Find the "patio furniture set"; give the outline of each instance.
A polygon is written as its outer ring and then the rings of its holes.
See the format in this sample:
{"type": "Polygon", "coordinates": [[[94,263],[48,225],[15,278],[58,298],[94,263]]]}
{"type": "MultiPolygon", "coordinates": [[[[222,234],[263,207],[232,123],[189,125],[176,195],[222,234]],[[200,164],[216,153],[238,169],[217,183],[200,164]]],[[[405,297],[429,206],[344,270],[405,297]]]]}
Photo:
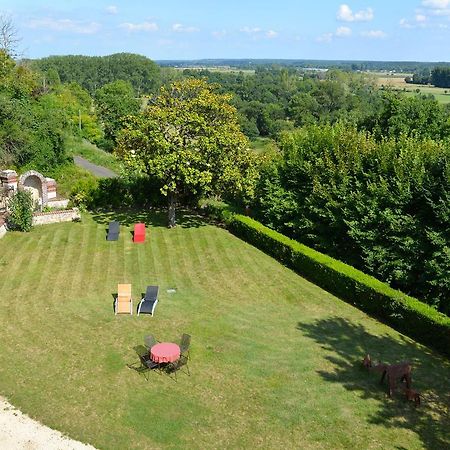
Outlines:
{"type": "Polygon", "coordinates": [[[179,344],[168,342],[158,342],[153,335],[149,335],[144,338],[144,345],[140,345],[134,348],[139,357],[139,362],[129,365],[129,367],[144,375],[148,381],[148,374],[151,370],[155,370],[159,372],[164,372],[170,375],[174,375],[175,381],[177,380],[177,372],[185,367],[187,375],[190,375],[188,364],[191,336],[187,334],[183,334],[179,344]]]}

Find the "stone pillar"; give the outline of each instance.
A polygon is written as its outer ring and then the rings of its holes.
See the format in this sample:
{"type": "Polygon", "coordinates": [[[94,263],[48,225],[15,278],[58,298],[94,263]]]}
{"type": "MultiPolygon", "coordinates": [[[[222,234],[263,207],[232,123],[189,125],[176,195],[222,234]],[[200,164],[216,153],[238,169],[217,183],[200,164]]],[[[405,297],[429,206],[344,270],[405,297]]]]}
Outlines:
{"type": "Polygon", "coordinates": [[[49,177],[46,178],[47,184],[47,197],[49,200],[57,197],[56,189],[57,187],[56,181],[52,178],[47,178],[49,177]]]}
{"type": "Polygon", "coordinates": [[[4,170],[0,172],[0,180],[3,185],[3,187],[12,189],[13,191],[17,191],[18,180],[17,173],[13,170],[4,170]]]}

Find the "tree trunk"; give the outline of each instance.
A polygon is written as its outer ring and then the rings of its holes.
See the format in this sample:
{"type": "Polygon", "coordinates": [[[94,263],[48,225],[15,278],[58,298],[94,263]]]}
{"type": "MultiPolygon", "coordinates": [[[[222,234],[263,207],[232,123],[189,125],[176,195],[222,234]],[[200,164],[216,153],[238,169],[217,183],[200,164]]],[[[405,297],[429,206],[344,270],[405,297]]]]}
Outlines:
{"type": "Polygon", "coordinates": [[[176,194],[173,192],[169,192],[168,195],[168,224],[169,228],[172,228],[176,226],[176,194]]]}

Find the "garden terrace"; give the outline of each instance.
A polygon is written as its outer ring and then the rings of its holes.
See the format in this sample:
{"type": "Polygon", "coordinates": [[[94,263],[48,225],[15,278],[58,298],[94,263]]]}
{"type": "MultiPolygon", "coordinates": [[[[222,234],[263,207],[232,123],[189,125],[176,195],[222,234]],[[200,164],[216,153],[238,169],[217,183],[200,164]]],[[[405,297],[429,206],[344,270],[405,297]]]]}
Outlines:
{"type": "Polygon", "coordinates": [[[0,393],[24,412],[71,437],[101,448],[280,448],[444,448],[449,445],[449,361],[395,331],[295,274],[272,258],[198,216],[184,213],[176,229],[165,228],[165,213],[112,213],[84,214],[82,223],[63,223],[34,228],[30,233],[9,232],[0,242],[2,313],[0,317],[0,393]],[[182,333],[192,334],[190,376],[180,373],[176,382],[167,376],[151,372],[149,382],[126,366],[137,359],[132,347],[143,343],[144,336],[151,333],[159,340],[178,340],[182,333]],[[389,363],[409,359],[413,365],[413,386],[422,393],[423,404],[417,408],[403,398],[400,387],[392,399],[388,399],[377,374],[365,372],[360,365],[365,353],[389,363]],[[147,284],[160,285],[160,300],[154,316],[114,316],[113,297],[118,283],[131,282],[135,308],[147,284]],[[123,224],[118,242],[105,241],[107,222],[115,219],[123,224]],[[148,224],[146,243],[134,244],[130,236],[135,222],[148,224]]]}

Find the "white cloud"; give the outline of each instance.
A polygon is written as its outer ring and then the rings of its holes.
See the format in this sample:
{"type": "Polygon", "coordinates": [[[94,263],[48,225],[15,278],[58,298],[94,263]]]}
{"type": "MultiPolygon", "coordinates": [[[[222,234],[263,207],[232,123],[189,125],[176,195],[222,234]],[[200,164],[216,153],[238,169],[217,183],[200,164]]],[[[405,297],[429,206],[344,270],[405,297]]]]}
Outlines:
{"type": "Polygon", "coordinates": [[[422,3],[423,6],[435,9],[442,9],[450,7],[450,0],[423,0],[422,3]]]}
{"type": "Polygon", "coordinates": [[[214,37],[218,39],[220,39],[226,36],[227,34],[228,33],[224,30],[220,30],[222,31],[214,31],[210,34],[214,37]]]}
{"type": "Polygon", "coordinates": [[[335,34],[338,37],[346,37],[351,36],[352,32],[352,31],[349,27],[341,26],[343,27],[338,27],[335,34]]]}
{"type": "Polygon", "coordinates": [[[409,29],[413,28],[413,26],[407,19],[403,18],[398,22],[401,28],[409,29]]]}
{"type": "Polygon", "coordinates": [[[278,32],[272,29],[266,30],[259,27],[253,27],[245,26],[240,29],[240,32],[247,34],[254,40],[257,40],[262,38],[271,39],[278,37],[278,32]]]}
{"type": "Polygon", "coordinates": [[[108,14],[115,15],[118,13],[118,9],[117,6],[113,5],[111,5],[106,7],[106,10],[108,14]]]}
{"type": "Polygon", "coordinates": [[[415,18],[416,22],[421,23],[425,22],[427,19],[427,17],[425,15],[421,14],[416,14],[415,18]]]}
{"type": "Polygon", "coordinates": [[[26,26],[33,29],[43,29],[61,32],[69,32],[79,34],[94,34],[99,31],[101,27],[98,23],[94,22],[90,22],[76,21],[69,19],[61,19],[44,18],[40,19],[34,19],[29,21],[26,26]]]}
{"type": "Polygon", "coordinates": [[[261,28],[257,27],[250,27],[246,26],[242,28],[241,27],[240,31],[245,33],[252,34],[259,33],[263,30],[261,28]]]}
{"type": "Polygon", "coordinates": [[[429,15],[436,16],[450,16],[450,0],[422,0],[422,6],[426,8],[429,15]]]}
{"type": "Polygon", "coordinates": [[[324,33],[316,39],[318,43],[319,42],[324,43],[329,43],[332,41],[333,37],[333,33],[324,33]]]}
{"type": "Polygon", "coordinates": [[[387,37],[387,34],[384,32],[380,30],[370,30],[368,31],[363,31],[359,34],[361,34],[361,36],[374,39],[382,39],[387,37]]]}
{"type": "Polygon", "coordinates": [[[157,24],[153,22],[149,22],[135,23],[125,22],[127,23],[122,23],[118,26],[130,32],[153,32],[158,30],[159,28],[157,24]]]}
{"type": "Polygon", "coordinates": [[[363,10],[358,11],[354,13],[351,9],[347,4],[340,4],[337,14],[337,19],[341,21],[350,22],[358,22],[369,21],[373,20],[374,16],[373,9],[369,7],[363,10]]]}
{"type": "Polygon", "coordinates": [[[189,33],[201,31],[197,28],[192,26],[186,26],[179,23],[177,23],[172,25],[172,31],[176,32],[185,33],[189,33]]]}

